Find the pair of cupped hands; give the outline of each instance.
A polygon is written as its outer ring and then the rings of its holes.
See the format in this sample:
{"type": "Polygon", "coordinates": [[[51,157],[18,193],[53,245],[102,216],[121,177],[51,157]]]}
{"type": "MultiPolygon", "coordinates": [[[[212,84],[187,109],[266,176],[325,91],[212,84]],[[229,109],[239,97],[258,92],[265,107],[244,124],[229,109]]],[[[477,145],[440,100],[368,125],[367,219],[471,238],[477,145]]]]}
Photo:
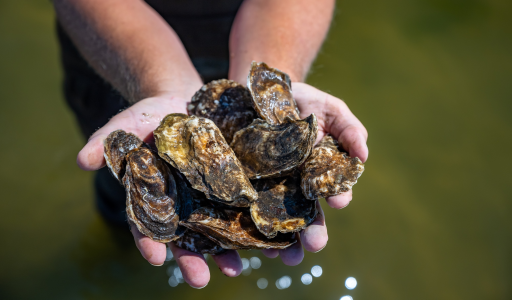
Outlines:
{"type": "MultiPolygon", "coordinates": [[[[100,169],[105,166],[103,142],[110,132],[121,129],[134,134],[149,143],[153,142],[153,132],[166,115],[172,113],[182,113],[187,114],[186,105],[191,100],[175,96],[171,93],[164,93],[160,95],[143,99],[115,116],[105,125],[93,134],[78,155],[77,162],[80,168],[89,171],[100,169]]],[[[321,140],[326,134],[330,134],[338,140],[351,157],[357,157],[364,163],[368,156],[368,149],[366,144],[367,132],[363,125],[352,113],[343,101],[304,83],[293,82],[293,95],[300,111],[300,117],[305,118],[314,112],[318,121],[318,133],[317,142],[321,140]]],[[[324,214],[319,202],[317,201],[318,214],[314,222],[300,233],[299,241],[293,245],[283,250],[272,249],[262,250],[263,254],[268,257],[273,258],[280,256],[284,264],[292,266],[300,263],[304,256],[303,248],[310,252],[318,252],[326,246],[328,237],[324,214]]],[[[168,244],[182,272],[185,281],[194,288],[201,288],[207,285],[210,279],[210,275],[207,263],[202,255],[179,248],[172,242],[168,244]]],[[[167,251],[165,244],[156,242],[145,236],[132,225],[131,229],[136,245],[145,259],[154,266],[159,266],[164,263],[167,251]]],[[[230,277],[238,276],[242,270],[242,264],[238,252],[234,250],[229,250],[221,255],[212,255],[213,259],[223,273],[230,277]]],[[[338,195],[326,198],[328,206],[337,209],[345,208],[352,199],[352,190],[338,195]]]]}

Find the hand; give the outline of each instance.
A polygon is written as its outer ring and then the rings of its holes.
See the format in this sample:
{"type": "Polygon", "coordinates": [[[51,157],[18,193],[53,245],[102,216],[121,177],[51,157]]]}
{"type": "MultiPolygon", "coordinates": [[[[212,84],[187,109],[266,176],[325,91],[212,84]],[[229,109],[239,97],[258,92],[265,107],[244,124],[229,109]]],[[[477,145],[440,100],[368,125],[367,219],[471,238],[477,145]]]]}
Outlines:
{"type": "MultiPolygon", "coordinates": [[[[144,99],[114,117],[104,126],[92,135],[85,147],[80,152],[76,161],[83,170],[97,170],[105,165],[103,154],[103,140],[114,130],[121,129],[135,134],[147,142],[152,142],[152,131],[158,126],[161,119],[169,113],[186,113],[186,100],[182,98],[163,96],[144,99]]],[[[319,128],[318,142],[326,133],[330,133],[339,140],[351,156],[357,156],[364,162],[369,154],[365,144],[367,135],[366,131],[362,125],[342,101],[303,83],[293,83],[294,95],[303,118],[314,112],[317,116],[319,128]]],[[[286,265],[295,265],[301,262],[304,255],[302,247],[311,252],[317,252],[324,248],[327,242],[327,233],[323,211],[317,202],[319,213],[315,221],[300,234],[302,243],[298,243],[284,250],[263,250],[264,255],[276,258],[279,254],[286,265]]],[[[204,287],[208,283],[210,276],[207,264],[203,256],[177,247],[172,243],[168,243],[187,283],[196,288],[204,287]]],[[[140,233],[134,225],[131,229],[136,244],[142,255],[151,264],[156,266],[164,264],[166,253],[165,245],[154,241],[140,233]]],[[[211,256],[225,275],[232,277],[238,276],[243,268],[237,251],[230,250],[223,254],[211,256]]],[[[351,192],[327,198],[328,205],[335,208],[342,208],[349,204],[352,197],[351,192]]]]}
{"type": "MultiPolygon", "coordinates": [[[[184,98],[163,95],[142,100],[113,117],[108,123],[93,134],[86,145],[78,154],[77,163],[82,170],[93,171],[105,166],[103,142],[110,132],[120,129],[130,132],[149,143],[153,142],[153,131],[168,113],[186,113],[186,102],[184,98]]],[[[178,248],[172,243],[168,244],[183,274],[185,281],[193,287],[200,288],[207,284],[210,276],[204,256],[178,248]]],[[[162,265],[166,257],[166,244],[156,242],[138,232],[137,227],[133,225],[131,229],[136,245],[145,259],[151,264],[157,266],[162,265]]],[[[223,254],[212,256],[223,273],[229,276],[238,276],[243,268],[238,252],[231,250],[223,254]]]]}
{"type": "MultiPolygon", "coordinates": [[[[357,157],[364,163],[368,157],[368,149],[366,143],[368,135],[366,130],[362,124],[352,113],[343,101],[317,89],[307,84],[293,81],[292,85],[293,95],[300,111],[300,116],[303,120],[312,113],[315,113],[318,123],[318,132],[317,143],[327,134],[331,134],[334,138],[338,140],[351,157],[357,157]]],[[[325,223],[324,214],[318,201],[317,206],[319,213],[315,221],[300,233],[300,241],[306,250],[312,252],[317,252],[323,249],[327,243],[328,237],[325,223]]],[[[295,265],[301,262],[304,256],[300,242],[284,250],[276,250],[272,249],[262,251],[265,255],[272,258],[280,255],[284,263],[288,265],[295,265]]],[[[328,197],[326,201],[329,206],[333,208],[340,209],[346,207],[352,199],[352,190],[335,196],[328,197]]]]}

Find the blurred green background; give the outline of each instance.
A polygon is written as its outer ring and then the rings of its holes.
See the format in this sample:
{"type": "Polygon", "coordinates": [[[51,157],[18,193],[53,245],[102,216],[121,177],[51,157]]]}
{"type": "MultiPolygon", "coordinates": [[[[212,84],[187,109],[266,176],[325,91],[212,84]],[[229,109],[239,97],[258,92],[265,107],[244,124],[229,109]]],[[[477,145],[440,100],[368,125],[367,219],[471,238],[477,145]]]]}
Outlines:
{"type": "Polygon", "coordinates": [[[328,246],[318,254],[307,253],[302,265],[287,268],[279,259],[266,259],[257,251],[242,251],[242,257],[261,257],[262,267],[238,278],[226,278],[213,265],[211,283],[201,291],[182,284],[172,288],[168,283],[170,261],[162,267],[153,267],[143,260],[127,232],[110,230],[94,210],[91,173],[82,172],[75,164],[75,158],[84,141],[61,93],[61,74],[54,28],[54,15],[50,1],[22,0],[0,0],[0,192],[0,237],[0,299],[190,299],[336,299],[348,294],[355,299],[512,299],[512,161],[510,157],[512,124],[512,2],[508,0],[429,0],[339,1],[332,29],[308,79],[309,83],[345,100],[368,129],[370,155],[365,172],[354,189],[354,201],[345,209],[336,212],[324,205],[330,236],[328,246]],[[323,267],[323,274],[306,287],[299,279],[315,265],[323,267]],[[274,282],[286,274],[293,280],[289,289],[278,290],[274,282]],[[343,283],[351,275],[359,281],[355,290],[348,290],[343,283]],[[255,283],[260,277],[269,280],[267,289],[259,289],[255,283]]]}

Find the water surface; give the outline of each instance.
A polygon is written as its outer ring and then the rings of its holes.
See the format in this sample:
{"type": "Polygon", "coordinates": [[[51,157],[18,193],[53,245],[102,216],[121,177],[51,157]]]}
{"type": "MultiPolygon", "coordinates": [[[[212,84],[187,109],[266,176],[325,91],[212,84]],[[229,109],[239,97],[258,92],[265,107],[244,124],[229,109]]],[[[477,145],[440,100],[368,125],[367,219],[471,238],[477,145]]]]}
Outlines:
{"type": "Polygon", "coordinates": [[[0,1],[0,131],[2,139],[0,150],[1,168],[0,234],[3,238],[0,249],[0,299],[189,299],[339,299],[346,294],[358,299],[512,299],[512,217],[511,135],[512,129],[512,2],[504,0],[485,1],[473,0],[439,0],[339,1],[334,23],[323,49],[312,69],[308,82],[344,100],[368,128],[370,156],[365,172],[354,190],[354,201],[339,212],[325,207],[330,236],[328,246],[318,254],[307,253],[302,265],[287,268],[278,260],[265,259],[258,251],[243,251],[243,258],[260,257],[262,266],[236,278],[226,278],[212,264],[212,280],[204,290],[195,290],[183,284],[173,287],[168,286],[168,266],[152,267],[142,259],[127,232],[109,229],[94,210],[91,186],[92,175],[76,168],[75,158],[84,141],[60,91],[61,72],[59,67],[52,11],[49,1],[0,1]],[[301,283],[301,277],[317,265],[323,269],[320,277],[311,276],[309,286],[301,283]],[[291,280],[288,288],[278,289],[275,282],[286,275],[291,280]],[[357,286],[352,290],[345,288],[345,279],[352,276],[356,278],[357,286]],[[265,289],[259,289],[257,283],[263,277],[269,283],[265,289]]]}

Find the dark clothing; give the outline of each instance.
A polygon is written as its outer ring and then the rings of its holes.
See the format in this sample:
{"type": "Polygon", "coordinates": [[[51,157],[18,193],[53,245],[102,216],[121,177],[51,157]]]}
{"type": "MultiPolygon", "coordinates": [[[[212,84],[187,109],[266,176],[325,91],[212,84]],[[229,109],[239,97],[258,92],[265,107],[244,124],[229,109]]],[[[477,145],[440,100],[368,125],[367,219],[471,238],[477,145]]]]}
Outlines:
{"type": "MultiPolygon", "coordinates": [[[[166,20],[180,38],[195,67],[205,82],[227,77],[229,65],[229,35],[234,18],[243,0],[177,0],[173,1],[165,0],[147,0],[146,2],[166,20]]],[[[87,139],[98,129],[107,123],[110,118],[129,105],[127,101],[107,82],[100,77],[88,64],[81,55],[59,23],[57,23],[57,32],[61,50],[61,59],[64,71],[64,95],[68,104],[76,116],[82,132],[87,139]]],[[[97,171],[95,179],[96,201],[100,213],[109,221],[115,224],[125,224],[126,220],[125,211],[125,195],[124,188],[109,174],[107,168],[97,171]]]]}

